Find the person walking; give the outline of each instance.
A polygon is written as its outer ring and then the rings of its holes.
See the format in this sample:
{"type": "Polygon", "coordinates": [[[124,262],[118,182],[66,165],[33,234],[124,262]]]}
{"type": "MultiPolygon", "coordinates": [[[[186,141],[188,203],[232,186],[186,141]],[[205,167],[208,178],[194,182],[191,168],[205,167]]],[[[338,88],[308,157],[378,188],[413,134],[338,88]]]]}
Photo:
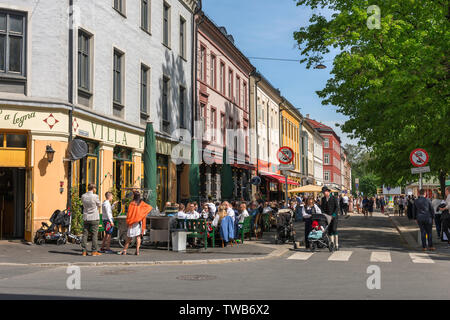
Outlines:
{"type": "Polygon", "coordinates": [[[92,233],[92,256],[98,256],[103,255],[98,252],[98,235],[99,221],[100,217],[99,214],[99,210],[101,203],[97,194],[96,193],[96,186],[93,184],[88,184],[88,192],[82,195],[81,200],[83,204],[83,218],[84,222],[83,226],[82,247],[82,255],[87,257],[87,243],[88,237],[90,230],[92,233]]]}
{"type": "Polygon", "coordinates": [[[425,198],[425,190],[421,189],[419,192],[419,197],[414,201],[413,212],[413,216],[420,228],[423,251],[427,251],[427,238],[428,240],[428,249],[433,252],[435,249],[432,244],[432,226],[434,218],[434,211],[431,203],[429,199],[425,198]]]}
{"type": "Polygon", "coordinates": [[[343,204],[342,211],[343,215],[347,215],[347,214],[349,211],[349,198],[345,193],[344,196],[342,198],[342,206],[343,204]]]}
{"type": "Polygon", "coordinates": [[[448,242],[448,246],[450,249],[450,186],[446,187],[445,192],[446,198],[445,203],[444,203],[438,207],[441,212],[442,233],[445,233],[448,242]]]}
{"type": "Polygon", "coordinates": [[[310,243],[308,239],[308,235],[312,230],[312,215],[314,214],[318,214],[322,213],[319,207],[315,204],[313,196],[309,198],[307,198],[306,203],[303,205],[301,207],[303,219],[305,223],[305,245],[306,249],[310,249],[310,243]]]}
{"type": "Polygon", "coordinates": [[[403,216],[403,214],[405,206],[406,201],[405,200],[404,196],[401,196],[399,199],[399,216],[403,216]]]}
{"type": "Polygon", "coordinates": [[[386,203],[384,197],[382,196],[379,201],[380,201],[380,205],[381,213],[384,214],[385,208],[386,203]]]}
{"type": "Polygon", "coordinates": [[[435,222],[437,235],[438,239],[441,239],[441,219],[442,211],[438,208],[442,201],[439,196],[438,190],[437,192],[436,189],[433,193],[433,198],[432,203],[433,211],[435,215],[435,222]]]}
{"type": "Polygon", "coordinates": [[[374,206],[375,200],[372,196],[368,202],[368,212],[371,217],[373,216],[374,206]]]}
{"type": "Polygon", "coordinates": [[[105,192],[105,200],[102,205],[102,221],[105,232],[105,236],[103,240],[102,245],[100,252],[105,253],[114,253],[110,248],[111,235],[112,235],[114,228],[114,223],[112,211],[115,207],[118,201],[114,202],[111,206],[112,199],[113,201],[113,196],[112,192],[105,192]]]}
{"type": "Polygon", "coordinates": [[[331,237],[334,244],[336,250],[339,250],[338,235],[337,229],[338,221],[338,201],[330,192],[332,191],[326,186],[322,187],[322,192],[324,195],[321,202],[321,211],[333,217],[328,228],[328,232],[331,237]]]}
{"type": "Polygon", "coordinates": [[[128,211],[126,221],[128,226],[127,235],[127,239],[125,243],[124,247],[122,251],[117,254],[122,255],[126,255],[128,247],[131,242],[133,238],[136,238],[136,250],[135,255],[140,255],[139,251],[141,243],[141,238],[144,233],[146,229],[146,218],[152,209],[152,207],[143,201],[139,192],[134,190],[133,195],[133,200],[128,207],[128,211]]]}

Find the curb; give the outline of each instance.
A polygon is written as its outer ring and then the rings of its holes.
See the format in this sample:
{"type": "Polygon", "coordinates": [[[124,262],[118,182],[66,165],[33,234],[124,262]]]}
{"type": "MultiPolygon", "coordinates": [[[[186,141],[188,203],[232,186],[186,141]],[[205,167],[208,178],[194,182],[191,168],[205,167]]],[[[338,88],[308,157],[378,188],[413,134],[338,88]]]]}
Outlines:
{"type": "Polygon", "coordinates": [[[413,239],[411,235],[404,233],[400,230],[401,227],[399,223],[397,223],[388,213],[387,215],[392,224],[394,225],[398,232],[400,236],[407,245],[408,246],[410,250],[418,251],[417,246],[418,246],[417,242],[413,239]]]}
{"type": "MultiPolygon", "coordinates": [[[[390,220],[394,225],[399,233],[401,237],[407,244],[410,250],[422,252],[420,249],[421,248],[421,244],[416,241],[410,234],[405,233],[401,231],[402,226],[397,222],[389,215],[388,216],[390,220]]],[[[441,252],[435,252],[437,251],[431,252],[427,251],[427,253],[435,255],[439,255],[447,257],[450,257],[450,254],[441,252]]]]}
{"type": "Polygon", "coordinates": [[[105,266],[143,266],[166,265],[190,265],[213,264],[217,264],[239,262],[248,262],[269,259],[281,256],[289,251],[289,248],[283,247],[284,248],[277,249],[264,256],[258,257],[235,258],[223,259],[213,259],[191,260],[180,260],[158,261],[115,262],[90,262],[68,263],[64,262],[60,263],[30,263],[26,264],[14,263],[0,263],[0,266],[21,266],[44,267],[57,267],[80,266],[88,267],[105,266]]]}

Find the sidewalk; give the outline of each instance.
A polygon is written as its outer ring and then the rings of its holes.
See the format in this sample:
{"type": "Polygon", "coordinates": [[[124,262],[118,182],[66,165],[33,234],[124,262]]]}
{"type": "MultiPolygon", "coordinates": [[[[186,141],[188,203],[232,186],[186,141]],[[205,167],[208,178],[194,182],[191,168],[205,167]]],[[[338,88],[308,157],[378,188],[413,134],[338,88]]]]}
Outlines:
{"type": "MultiPolygon", "coordinates": [[[[50,243],[41,246],[37,245],[30,245],[25,243],[5,241],[0,242],[0,266],[13,265],[54,266],[62,266],[74,264],[79,265],[128,265],[183,264],[197,264],[220,263],[261,260],[282,255],[292,246],[282,245],[276,246],[270,243],[273,238],[273,232],[264,233],[263,239],[256,241],[254,237],[252,241],[245,240],[243,244],[228,246],[223,248],[219,245],[214,248],[209,248],[189,249],[185,252],[178,252],[168,251],[166,247],[160,247],[156,249],[151,246],[141,246],[139,257],[134,255],[135,249],[134,247],[128,249],[128,255],[122,256],[115,254],[104,254],[98,257],[89,256],[85,257],[81,256],[82,251],[80,245],[68,244],[60,246],[50,243]]],[[[122,248],[116,243],[111,245],[111,249],[116,252],[120,251],[122,248]]],[[[92,244],[88,242],[88,250],[92,244]]]]}
{"type": "MultiPolygon", "coordinates": [[[[389,213],[389,217],[401,235],[408,244],[409,248],[413,250],[421,250],[422,246],[421,241],[419,238],[419,228],[415,220],[410,220],[405,216],[396,216],[389,213]]],[[[450,248],[448,248],[447,242],[442,241],[438,239],[436,229],[433,223],[433,233],[432,235],[433,245],[436,249],[437,254],[438,253],[446,254],[450,255],[450,248]]]]}

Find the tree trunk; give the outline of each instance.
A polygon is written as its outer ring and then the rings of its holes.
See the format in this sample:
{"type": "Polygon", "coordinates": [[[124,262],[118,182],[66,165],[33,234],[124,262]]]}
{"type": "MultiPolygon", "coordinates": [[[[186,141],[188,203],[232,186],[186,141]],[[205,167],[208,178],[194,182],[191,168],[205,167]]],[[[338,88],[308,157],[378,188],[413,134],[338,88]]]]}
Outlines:
{"type": "Polygon", "coordinates": [[[445,198],[445,188],[446,176],[446,172],[442,169],[440,169],[439,172],[439,180],[441,191],[441,195],[444,200],[445,198]]]}

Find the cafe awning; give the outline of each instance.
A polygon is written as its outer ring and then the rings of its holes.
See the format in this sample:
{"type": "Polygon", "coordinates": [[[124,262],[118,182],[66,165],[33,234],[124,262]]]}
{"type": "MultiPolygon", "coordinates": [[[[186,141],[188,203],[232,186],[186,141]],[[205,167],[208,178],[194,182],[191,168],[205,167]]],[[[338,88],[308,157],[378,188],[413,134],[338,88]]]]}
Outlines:
{"type": "MultiPolygon", "coordinates": [[[[269,179],[276,182],[283,184],[286,182],[284,176],[272,173],[260,172],[259,172],[260,174],[269,179]]],[[[296,186],[297,186],[301,185],[297,182],[288,178],[287,181],[288,184],[296,186]]]]}

